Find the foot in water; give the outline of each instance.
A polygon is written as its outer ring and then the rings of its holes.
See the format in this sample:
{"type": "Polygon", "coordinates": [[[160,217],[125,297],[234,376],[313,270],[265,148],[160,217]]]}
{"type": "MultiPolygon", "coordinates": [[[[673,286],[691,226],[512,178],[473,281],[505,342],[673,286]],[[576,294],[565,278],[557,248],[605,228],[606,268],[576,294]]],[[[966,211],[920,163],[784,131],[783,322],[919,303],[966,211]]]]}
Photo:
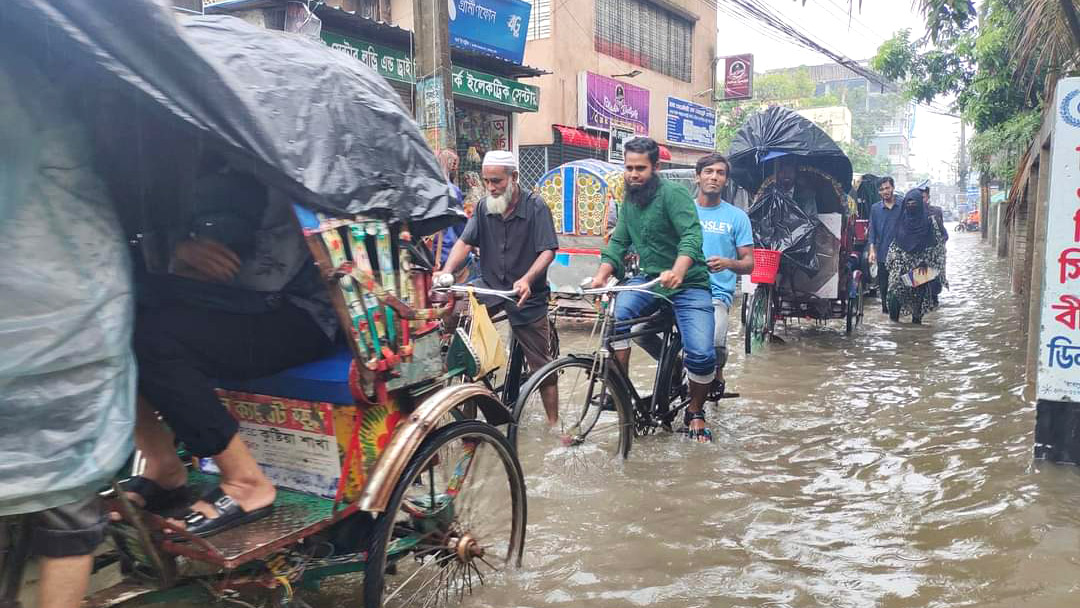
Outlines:
{"type": "Polygon", "coordinates": [[[690,439],[695,440],[700,443],[708,443],[712,441],[712,434],[706,425],[704,411],[688,412],[687,430],[687,434],[690,439]]]}

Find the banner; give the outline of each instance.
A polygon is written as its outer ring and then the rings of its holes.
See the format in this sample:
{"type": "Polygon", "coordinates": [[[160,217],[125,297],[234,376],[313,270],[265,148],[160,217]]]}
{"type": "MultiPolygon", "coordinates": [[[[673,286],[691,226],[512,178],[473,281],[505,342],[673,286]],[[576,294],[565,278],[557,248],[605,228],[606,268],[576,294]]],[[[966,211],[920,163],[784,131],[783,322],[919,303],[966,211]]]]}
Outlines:
{"type": "Polygon", "coordinates": [[[579,100],[579,123],[586,128],[604,131],[608,131],[612,122],[626,123],[632,126],[637,134],[647,136],[649,125],[649,90],[589,72],[580,72],[578,94],[579,100]]]}
{"type": "Polygon", "coordinates": [[[670,144],[713,151],[715,143],[716,118],[714,109],[674,97],[668,97],[667,104],[667,140],[670,144]]]}
{"type": "Polygon", "coordinates": [[[451,46],[492,56],[518,64],[522,63],[531,9],[531,4],[522,0],[446,0],[449,4],[449,30],[451,46]]]}
{"type": "Polygon", "coordinates": [[[724,57],[724,89],[723,100],[736,100],[753,98],[753,54],[748,54],[724,57]]]}
{"type": "Polygon", "coordinates": [[[626,142],[637,136],[634,129],[631,125],[614,122],[610,125],[609,136],[608,162],[615,163],[624,163],[624,147],[626,142]]]}
{"type": "Polygon", "coordinates": [[[1042,293],[1040,311],[1041,316],[1037,381],[1037,398],[1041,400],[1080,402],[1080,157],[1077,153],[1080,148],[1080,78],[1068,78],[1058,81],[1054,107],[1055,122],[1052,139],[1049,187],[1046,221],[1047,230],[1042,293]]]}

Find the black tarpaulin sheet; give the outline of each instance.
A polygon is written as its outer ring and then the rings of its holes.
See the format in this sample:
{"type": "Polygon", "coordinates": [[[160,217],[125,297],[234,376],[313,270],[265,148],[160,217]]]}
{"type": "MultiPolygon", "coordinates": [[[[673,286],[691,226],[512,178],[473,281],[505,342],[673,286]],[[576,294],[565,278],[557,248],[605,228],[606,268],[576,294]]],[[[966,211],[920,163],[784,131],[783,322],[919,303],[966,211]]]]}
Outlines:
{"type": "Polygon", "coordinates": [[[81,0],[8,0],[0,5],[0,28],[17,34],[39,53],[53,58],[43,64],[66,63],[57,78],[77,74],[87,82],[108,81],[138,92],[145,100],[165,110],[159,115],[183,123],[213,146],[253,162],[261,179],[283,189],[304,205],[332,213],[372,213],[411,221],[421,233],[440,228],[456,216],[450,209],[451,195],[440,168],[413,119],[384,80],[360,62],[313,39],[263,29],[231,16],[178,17],[168,5],[150,0],[110,0],[104,3],[81,0]]]}
{"type": "Polygon", "coordinates": [[[784,252],[784,259],[794,264],[812,276],[818,272],[817,249],[814,234],[820,222],[815,218],[808,216],[793,199],[771,185],[766,187],[748,211],[751,222],[756,247],[784,252]]]}
{"type": "Polygon", "coordinates": [[[827,134],[812,122],[788,108],[775,106],[754,115],[738,130],[730,148],[729,157],[733,167],[732,173],[737,182],[755,193],[766,177],[763,173],[766,156],[778,154],[793,155],[806,164],[822,170],[840,182],[845,192],[851,189],[852,173],[851,163],[845,154],[827,134]]]}

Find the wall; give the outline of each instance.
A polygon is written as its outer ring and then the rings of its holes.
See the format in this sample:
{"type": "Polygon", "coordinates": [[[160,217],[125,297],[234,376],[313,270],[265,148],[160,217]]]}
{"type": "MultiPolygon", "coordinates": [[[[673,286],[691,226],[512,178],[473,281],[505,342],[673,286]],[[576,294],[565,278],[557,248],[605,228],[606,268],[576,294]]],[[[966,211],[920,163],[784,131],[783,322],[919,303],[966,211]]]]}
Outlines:
{"type": "Polygon", "coordinates": [[[829,107],[799,109],[797,113],[812,121],[824,130],[835,142],[852,143],[852,112],[845,106],[831,106],[829,107]]]}

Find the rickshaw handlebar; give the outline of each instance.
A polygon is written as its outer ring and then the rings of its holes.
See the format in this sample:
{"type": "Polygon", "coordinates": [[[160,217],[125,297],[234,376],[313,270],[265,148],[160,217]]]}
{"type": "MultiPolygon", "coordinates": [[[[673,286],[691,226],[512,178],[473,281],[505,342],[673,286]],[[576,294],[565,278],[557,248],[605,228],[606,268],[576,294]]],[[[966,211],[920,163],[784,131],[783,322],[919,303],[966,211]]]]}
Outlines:
{"type": "Polygon", "coordinates": [[[450,275],[441,275],[433,288],[434,291],[444,291],[453,293],[464,294],[473,293],[477,295],[482,295],[499,297],[512,302],[517,302],[517,294],[516,290],[496,290],[488,288],[472,286],[465,284],[447,284],[446,280],[442,279],[443,276],[449,277],[452,282],[450,275]]]}

